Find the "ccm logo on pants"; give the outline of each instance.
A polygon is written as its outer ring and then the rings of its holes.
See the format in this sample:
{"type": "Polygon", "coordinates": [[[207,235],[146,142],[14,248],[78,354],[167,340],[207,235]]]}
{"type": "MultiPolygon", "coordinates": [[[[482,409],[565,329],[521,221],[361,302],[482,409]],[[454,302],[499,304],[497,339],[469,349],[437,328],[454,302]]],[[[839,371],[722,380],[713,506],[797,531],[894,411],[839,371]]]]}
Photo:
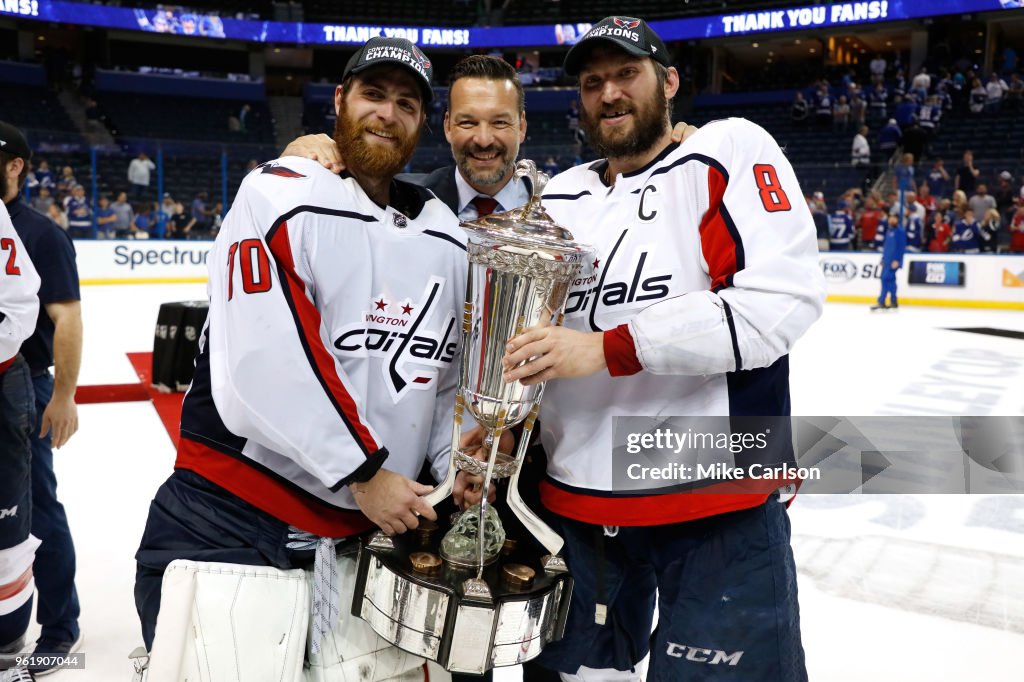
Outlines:
{"type": "Polygon", "coordinates": [[[726,663],[731,666],[737,665],[744,652],[740,651],[734,652],[730,654],[724,651],[693,647],[669,642],[666,653],[670,656],[681,658],[685,658],[690,661],[715,665],[726,663]]]}

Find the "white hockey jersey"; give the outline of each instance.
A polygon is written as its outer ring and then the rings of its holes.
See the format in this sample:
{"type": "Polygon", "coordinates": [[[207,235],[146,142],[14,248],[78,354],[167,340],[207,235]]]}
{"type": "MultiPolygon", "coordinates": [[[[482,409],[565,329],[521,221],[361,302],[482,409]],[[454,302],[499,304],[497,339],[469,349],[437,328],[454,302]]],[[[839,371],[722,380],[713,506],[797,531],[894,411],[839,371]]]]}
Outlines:
{"type": "Polygon", "coordinates": [[[33,334],[36,325],[39,306],[38,294],[40,279],[12,224],[7,208],[0,201],[0,373],[6,370],[14,360],[23,342],[33,334]]]}
{"type": "Polygon", "coordinates": [[[352,177],[338,177],[310,160],[288,157],[261,166],[246,177],[209,255],[209,317],[202,337],[195,377],[184,402],[177,466],[192,470],[287,523],[322,536],[340,537],[367,529],[372,525],[358,510],[346,483],[367,479],[381,466],[415,480],[427,456],[438,478],[446,472],[450,447],[460,333],[455,321],[465,299],[466,270],[465,237],[451,211],[425,189],[396,181],[392,186],[392,206],[374,204],[352,177]]]}
{"type": "Polygon", "coordinates": [[[576,240],[597,247],[594,274],[573,282],[566,307],[565,326],[587,332],[604,331],[609,370],[584,378],[549,381],[541,407],[542,441],[548,454],[548,480],[542,484],[542,501],[557,513],[588,522],[612,525],[649,525],[687,520],[760,504],[767,495],[723,495],[697,494],[612,495],[612,416],[789,415],[788,351],[820,314],[825,296],[825,283],[818,266],[815,229],[794,172],[774,139],[759,126],[740,118],[709,123],[681,145],[672,144],[646,167],[617,177],[611,188],[603,181],[607,161],[572,168],[550,180],[543,201],[552,218],[569,228],[576,240]]]}

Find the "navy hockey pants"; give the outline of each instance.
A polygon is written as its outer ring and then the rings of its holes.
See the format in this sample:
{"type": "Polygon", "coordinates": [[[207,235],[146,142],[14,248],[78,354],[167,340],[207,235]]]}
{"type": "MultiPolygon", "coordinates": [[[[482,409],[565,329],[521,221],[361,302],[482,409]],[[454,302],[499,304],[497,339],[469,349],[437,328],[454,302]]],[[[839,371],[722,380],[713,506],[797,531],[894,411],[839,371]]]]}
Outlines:
{"type": "Polygon", "coordinates": [[[807,678],[800,635],[795,564],[789,543],[791,526],[784,505],[773,495],[766,503],[750,509],[684,523],[646,527],[620,527],[614,537],[605,536],[602,527],[561,518],[557,526],[566,541],[564,554],[575,581],[565,638],[544,649],[537,662],[550,669],[574,673],[579,667],[629,669],[650,652],[649,682],[741,680],[745,682],[805,682],[807,678]],[[595,608],[600,602],[608,606],[605,625],[595,623],[595,608]],[[650,634],[656,598],[659,622],[654,634],[650,634]]]}

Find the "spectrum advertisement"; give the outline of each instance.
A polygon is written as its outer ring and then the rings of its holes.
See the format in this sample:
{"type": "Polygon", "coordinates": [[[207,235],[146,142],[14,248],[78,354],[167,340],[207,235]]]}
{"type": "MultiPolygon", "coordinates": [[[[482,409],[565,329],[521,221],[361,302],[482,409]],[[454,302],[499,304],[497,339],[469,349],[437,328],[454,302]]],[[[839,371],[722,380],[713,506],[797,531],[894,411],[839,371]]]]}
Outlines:
{"type": "MultiPolygon", "coordinates": [[[[136,9],[52,0],[0,0],[0,16],[13,16],[21,18],[108,28],[242,41],[302,44],[361,44],[373,36],[403,37],[422,47],[477,48],[569,45],[581,38],[592,26],[588,23],[574,23],[524,26],[459,28],[455,27],[395,26],[344,23],[341,11],[338,24],[282,22],[230,18],[195,11],[178,6],[164,6],[154,9],[136,9]]],[[[1024,7],[1024,0],[875,0],[868,2],[846,2],[821,5],[733,13],[651,22],[652,28],[666,41],[728,37],[815,28],[839,27],[942,15],[1017,9],[1024,7]]]]}

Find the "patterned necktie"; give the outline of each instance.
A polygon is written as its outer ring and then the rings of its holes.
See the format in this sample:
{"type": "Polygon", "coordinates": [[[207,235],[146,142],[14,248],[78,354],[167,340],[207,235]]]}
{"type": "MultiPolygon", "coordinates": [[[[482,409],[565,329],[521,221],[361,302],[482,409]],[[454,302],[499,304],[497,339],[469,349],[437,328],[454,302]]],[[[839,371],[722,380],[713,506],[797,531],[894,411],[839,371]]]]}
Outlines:
{"type": "Polygon", "coordinates": [[[476,207],[478,214],[478,218],[482,218],[491,214],[492,214],[498,205],[498,202],[493,197],[477,196],[470,202],[476,207]]]}

